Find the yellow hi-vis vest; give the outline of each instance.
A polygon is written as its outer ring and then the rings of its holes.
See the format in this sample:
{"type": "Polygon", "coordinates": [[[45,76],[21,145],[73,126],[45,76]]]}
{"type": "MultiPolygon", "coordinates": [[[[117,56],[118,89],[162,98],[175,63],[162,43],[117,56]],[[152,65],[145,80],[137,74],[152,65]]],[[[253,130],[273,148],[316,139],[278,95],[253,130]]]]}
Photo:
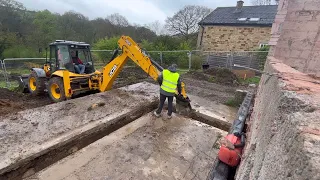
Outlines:
{"type": "Polygon", "coordinates": [[[179,74],[177,73],[170,72],[169,70],[165,69],[163,71],[163,79],[161,87],[161,89],[167,92],[171,93],[175,93],[176,91],[179,78],[179,74]]]}

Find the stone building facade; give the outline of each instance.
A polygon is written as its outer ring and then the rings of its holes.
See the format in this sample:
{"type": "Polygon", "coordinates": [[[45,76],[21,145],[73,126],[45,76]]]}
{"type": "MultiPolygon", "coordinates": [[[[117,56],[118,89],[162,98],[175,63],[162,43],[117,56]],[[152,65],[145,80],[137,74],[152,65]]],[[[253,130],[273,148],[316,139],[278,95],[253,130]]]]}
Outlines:
{"type": "Polygon", "coordinates": [[[220,7],[216,9],[199,23],[200,27],[197,45],[199,50],[208,51],[249,51],[256,50],[265,45],[268,45],[271,35],[271,30],[277,11],[277,5],[255,6],[243,6],[243,1],[238,1],[236,7],[220,7]]]}
{"type": "Polygon", "coordinates": [[[200,38],[199,41],[199,45],[203,51],[246,51],[255,50],[264,45],[268,44],[270,38],[271,28],[269,27],[261,27],[239,26],[240,27],[234,26],[206,26],[200,31],[204,31],[201,44],[200,46],[200,38]]]}

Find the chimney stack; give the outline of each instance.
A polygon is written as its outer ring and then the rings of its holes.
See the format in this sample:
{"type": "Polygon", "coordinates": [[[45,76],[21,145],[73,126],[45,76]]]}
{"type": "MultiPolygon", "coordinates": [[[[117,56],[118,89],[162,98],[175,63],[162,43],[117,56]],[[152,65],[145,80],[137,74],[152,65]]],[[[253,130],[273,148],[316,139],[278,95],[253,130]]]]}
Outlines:
{"type": "Polygon", "coordinates": [[[243,8],[244,1],[240,0],[238,1],[237,2],[237,7],[236,5],[237,9],[241,10],[242,6],[243,8]]]}
{"type": "Polygon", "coordinates": [[[234,13],[240,13],[242,10],[242,6],[243,8],[244,1],[240,0],[238,1],[237,2],[236,9],[234,13]]]}

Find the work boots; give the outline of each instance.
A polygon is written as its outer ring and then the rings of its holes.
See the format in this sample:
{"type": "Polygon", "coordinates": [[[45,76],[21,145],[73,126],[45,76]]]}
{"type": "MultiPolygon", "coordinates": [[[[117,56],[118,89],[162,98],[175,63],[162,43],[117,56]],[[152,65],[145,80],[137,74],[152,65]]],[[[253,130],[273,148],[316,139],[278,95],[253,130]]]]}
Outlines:
{"type": "Polygon", "coordinates": [[[160,114],[159,114],[155,111],[154,110],[154,115],[158,118],[162,115],[160,114]]]}
{"type": "MultiPolygon", "coordinates": [[[[153,114],[158,118],[161,117],[161,114],[158,114],[155,110],[153,114]]],[[[167,115],[167,119],[172,119],[172,115],[167,115]]]]}

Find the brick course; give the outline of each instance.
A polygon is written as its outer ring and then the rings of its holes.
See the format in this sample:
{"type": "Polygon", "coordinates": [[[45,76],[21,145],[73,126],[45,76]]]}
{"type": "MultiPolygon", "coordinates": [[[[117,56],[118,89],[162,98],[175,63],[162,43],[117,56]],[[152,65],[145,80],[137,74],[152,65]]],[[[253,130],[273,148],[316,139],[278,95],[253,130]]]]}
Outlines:
{"type": "Polygon", "coordinates": [[[302,72],[309,74],[313,74],[320,77],[320,62],[319,58],[320,42],[320,6],[318,0],[305,0],[297,1],[281,0],[279,4],[279,12],[283,17],[285,14],[285,18],[281,17],[277,15],[275,21],[270,44],[274,46],[275,57],[280,59],[286,64],[302,72]],[[280,37],[275,37],[280,34],[280,37]],[[281,24],[282,28],[275,28],[280,27],[281,24]]]}

